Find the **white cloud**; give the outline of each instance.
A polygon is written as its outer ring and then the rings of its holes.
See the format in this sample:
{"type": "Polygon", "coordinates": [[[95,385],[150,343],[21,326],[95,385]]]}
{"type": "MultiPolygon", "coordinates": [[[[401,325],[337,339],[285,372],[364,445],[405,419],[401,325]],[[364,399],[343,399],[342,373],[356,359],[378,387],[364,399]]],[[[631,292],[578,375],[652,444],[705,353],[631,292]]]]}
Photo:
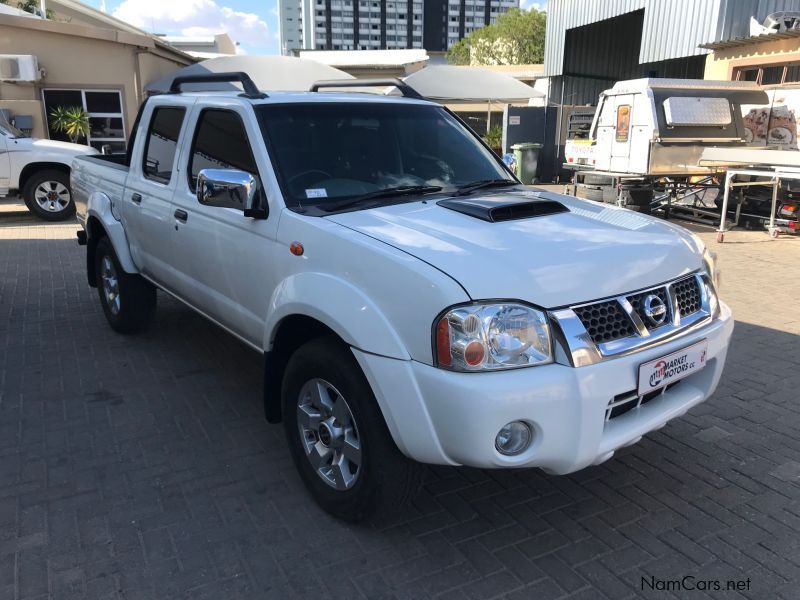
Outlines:
{"type": "Polygon", "coordinates": [[[540,11],[542,10],[546,10],[546,1],[526,0],[521,0],[520,8],[523,10],[528,10],[535,9],[540,11]]]}
{"type": "Polygon", "coordinates": [[[262,46],[269,43],[271,39],[268,24],[256,14],[233,10],[212,0],[123,0],[112,15],[142,29],[155,33],[190,36],[209,36],[219,33],[228,33],[235,42],[255,46],[262,46]]]}

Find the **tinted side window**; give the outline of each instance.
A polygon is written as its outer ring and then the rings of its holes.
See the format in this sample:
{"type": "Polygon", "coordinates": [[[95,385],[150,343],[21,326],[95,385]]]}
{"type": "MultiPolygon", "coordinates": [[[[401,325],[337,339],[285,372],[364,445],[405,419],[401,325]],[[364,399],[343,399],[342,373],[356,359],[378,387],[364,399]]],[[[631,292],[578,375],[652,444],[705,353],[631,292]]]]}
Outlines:
{"type": "Polygon", "coordinates": [[[142,169],[145,177],[165,184],[170,182],[176,152],[178,139],[185,113],[185,108],[163,107],[154,110],[146,141],[142,169]]]}
{"type": "Polygon", "coordinates": [[[189,163],[190,190],[195,191],[197,178],[200,171],[209,168],[242,170],[250,173],[257,177],[258,173],[250,144],[241,119],[235,112],[225,110],[209,109],[201,112],[192,146],[189,163]]]}

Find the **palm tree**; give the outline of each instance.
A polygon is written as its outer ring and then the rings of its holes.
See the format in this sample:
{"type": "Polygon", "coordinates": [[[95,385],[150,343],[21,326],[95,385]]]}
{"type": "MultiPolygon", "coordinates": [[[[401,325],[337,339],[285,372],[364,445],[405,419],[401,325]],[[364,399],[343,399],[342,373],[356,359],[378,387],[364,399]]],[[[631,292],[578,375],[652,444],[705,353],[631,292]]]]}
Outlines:
{"type": "Polygon", "coordinates": [[[76,106],[69,107],[65,106],[58,106],[50,113],[50,123],[52,128],[56,131],[65,133],[73,143],[77,143],[81,137],[87,138],[90,130],[89,119],[87,114],[82,107],[76,106]]]}

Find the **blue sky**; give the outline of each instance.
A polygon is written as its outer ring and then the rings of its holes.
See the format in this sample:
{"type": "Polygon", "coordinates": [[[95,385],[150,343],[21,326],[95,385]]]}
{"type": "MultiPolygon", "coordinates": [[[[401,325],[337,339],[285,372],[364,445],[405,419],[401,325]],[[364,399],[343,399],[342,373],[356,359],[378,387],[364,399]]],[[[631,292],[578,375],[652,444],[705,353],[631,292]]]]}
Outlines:
{"type": "MultiPolygon", "coordinates": [[[[277,0],[81,0],[96,8],[104,8],[107,12],[144,30],[161,34],[207,36],[226,31],[233,40],[240,43],[240,49],[247,54],[276,54],[278,50],[277,0]]],[[[523,8],[543,8],[546,3],[542,0],[520,0],[523,8]]]]}
{"type": "Polygon", "coordinates": [[[100,9],[104,3],[107,12],[149,32],[177,35],[209,35],[226,30],[234,41],[238,41],[242,50],[249,54],[274,54],[278,52],[277,33],[277,0],[81,0],[87,4],[100,9]]]}

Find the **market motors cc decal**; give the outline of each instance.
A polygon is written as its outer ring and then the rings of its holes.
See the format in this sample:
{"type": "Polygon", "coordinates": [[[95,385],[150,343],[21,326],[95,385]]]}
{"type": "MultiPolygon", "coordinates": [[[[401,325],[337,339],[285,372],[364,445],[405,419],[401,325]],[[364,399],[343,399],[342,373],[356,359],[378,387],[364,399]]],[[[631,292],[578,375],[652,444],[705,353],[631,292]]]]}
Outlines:
{"type": "Polygon", "coordinates": [[[661,360],[654,366],[654,370],[650,377],[649,383],[651,387],[655,387],[661,383],[664,378],[666,374],[666,368],[667,364],[665,360],[661,360]]]}
{"type": "Polygon", "coordinates": [[[650,323],[655,326],[660,326],[665,322],[667,315],[667,309],[663,300],[659,296],[652,294],[645,298],[643,307],[645,316],[649,319],[650,323]]]}

